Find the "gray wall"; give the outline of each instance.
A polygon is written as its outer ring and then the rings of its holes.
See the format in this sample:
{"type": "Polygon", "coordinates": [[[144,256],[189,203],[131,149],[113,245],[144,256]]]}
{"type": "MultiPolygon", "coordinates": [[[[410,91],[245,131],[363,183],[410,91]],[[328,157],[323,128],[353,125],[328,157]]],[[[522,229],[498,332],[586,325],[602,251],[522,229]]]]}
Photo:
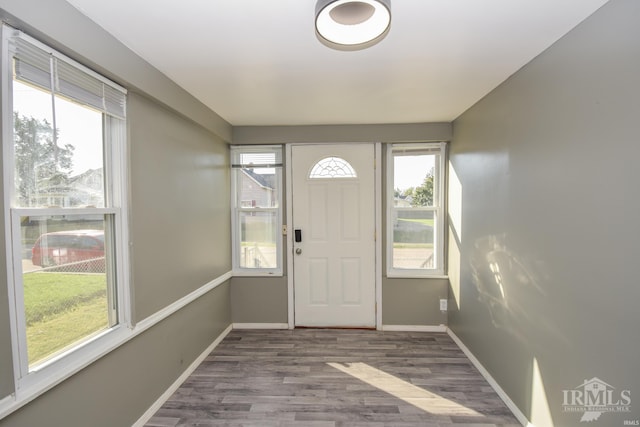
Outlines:
{"type": "Polygon", "coordinates": [[[281,277],[233,277],[231,280],[231,301],[232,317],[233,323],[288,323],[288,293],[287,276],[281,277]]]}
{"type": "MultiPolygon", "coordinates": [[[[420,123],[415,124],[363,125],[287,126],[248,126],[234,127],[233,132],[234,144],[281,144],[293,142],[302,143],[313,143],[397,142],[446,141],[452,138],[452,126],[448,123],[420,123]]],[[[447,323],[447,315],[439,311],[439,300],[448,296],[447,279],[414,279],[396,278],[390,279],[383,276],[382,319],[384,325],[435,326],[447,323]]],[[[234,277],[231,282],[232,313],[234,323],[284,323],[288,322],[287,301],[287,278],[253,277],[234,277]]],[[[383,246],[386,240],[386,229],[383,216],[383,246]]],[[[383,157],[382,161],[383,177],[386,172],[383,147],[383,157]]]]}
{"type": "Polygon", "coordinates": [[[135,310],[137,320],[141,320],[231,269],[230,238],[230,197],[229,154],[227,145],[203,128],[136,94],[131,94],[128,99],[128,113],[130,146],[132,207],[131,226],[135,310]]]}
{"type": "Polygon", "coordinates": [[[448,299],[448,279],[422,278],[391,278],[383,277],[382,286],[382,317],[383,325],[424,326],[438,326],[447,324],[447,313],[440,312],[439,303],[440,299],[448,299]]]}
{"type": "Polygon", "coordinates": [[[290,143],[328,143],[351,142],[407,142],[446,141],[450,140],[452,133],[452,125],[448,123],[413,123],[409,124],[344,125],[277,126],[238,126],[233,128],[233,144],[267,144],[290,143]]]}
{"type": "Polygon", "coordinates": [[[595,376],[620,390],[632,389],[632,413],[623,415],[605,413],[594,425],[622,425],[624,420],[637,420],[640,416],[640,384],[638,327],[640,320],[637,259],[640,255],[638,172],[640,120],[640,2],[633,0],[613,0],[479,102],[455,121],[450,160],[457,178],[450,176],[450,188],[461,188],[460,198],[450,193],[451,224],[456,227],[450,239],[450,276],[452,280],[450,307],[460,306],[450,314],[448,323],[528,418],[539,425],[549,425],[544,403],[534,397],[545,394],[553,423],[561,426],[580,425],[580,414],[562,412],[563,390],[575,388],[595,376]],[[534,363],[538,365],[539,375],[535,375],[534,363]]]}
{"type": "MultiPolygon", "coordinates": [[[[63,51],[79,61],[107,74],[130,89],[128,104],[128,133],[130,169],[130,205],[131,271],[135,321],[140,321],[230,270],[230,218],[228,150],[225,140],[232,133],[229,125],[120,44],[62,0],[32,1],[1,1],[0,17],[63,51]]],[[[130,426],[231,323],[230,284],[224,283],[0,421],[0,426],[130,426]]],[[[0,400],[13,392],[7,300],[6,259],[3,245],[0,254],[0,400]]]]}

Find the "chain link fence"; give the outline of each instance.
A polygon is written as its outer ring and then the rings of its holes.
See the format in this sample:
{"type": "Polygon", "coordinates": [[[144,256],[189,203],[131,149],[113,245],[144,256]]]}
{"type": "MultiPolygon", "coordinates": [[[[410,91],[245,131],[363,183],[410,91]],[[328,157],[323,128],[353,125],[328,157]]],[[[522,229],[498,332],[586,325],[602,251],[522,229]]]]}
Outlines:
{"type": "Polygon", "coordinates": [[[71,273],[93,273],[104,274],[106,271],[106,267],[105,256],[94,258],[73,262],[63,263],[50,262],[47,264],[53,264],[33,271],[42,272],[71,273]]]}

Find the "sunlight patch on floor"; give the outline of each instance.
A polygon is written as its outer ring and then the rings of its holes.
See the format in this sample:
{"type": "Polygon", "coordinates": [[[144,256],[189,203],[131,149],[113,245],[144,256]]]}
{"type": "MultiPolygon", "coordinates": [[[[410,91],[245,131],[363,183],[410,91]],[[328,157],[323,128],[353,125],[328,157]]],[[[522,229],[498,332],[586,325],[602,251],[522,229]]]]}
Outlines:
{"type": "Polygon", "coordinates": [[[389,394],[431,414],[443,415],[483,416],[480,413],[439,395],[409,383],[392,375],[363,363],[328,363],[328,365],[338,370],[354,377],[389,394]]]}

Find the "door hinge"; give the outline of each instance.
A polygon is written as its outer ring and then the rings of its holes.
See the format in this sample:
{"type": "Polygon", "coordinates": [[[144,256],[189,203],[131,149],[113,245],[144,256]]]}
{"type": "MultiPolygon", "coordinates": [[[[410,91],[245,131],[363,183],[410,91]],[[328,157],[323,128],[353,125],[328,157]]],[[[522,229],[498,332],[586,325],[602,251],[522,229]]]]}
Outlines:
{"type": "Polygon", "coordinates": [[[377,240],[377,230],[374,230],[374,242],[378,241],[377,240]]]}

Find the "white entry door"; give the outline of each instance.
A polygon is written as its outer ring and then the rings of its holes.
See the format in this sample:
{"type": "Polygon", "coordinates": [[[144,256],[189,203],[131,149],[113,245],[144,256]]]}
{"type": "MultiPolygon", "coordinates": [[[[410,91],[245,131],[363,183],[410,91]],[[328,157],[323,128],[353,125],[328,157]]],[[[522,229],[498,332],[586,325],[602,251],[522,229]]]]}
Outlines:
{"type": "Polygon", "coordinates": [[[292,147],[293,249],[294,277],[295,325],[314,327],[376,327],[375,293],[375,215],[374,144],[347,144],[342,145],[304,145],[292,147]]]}

